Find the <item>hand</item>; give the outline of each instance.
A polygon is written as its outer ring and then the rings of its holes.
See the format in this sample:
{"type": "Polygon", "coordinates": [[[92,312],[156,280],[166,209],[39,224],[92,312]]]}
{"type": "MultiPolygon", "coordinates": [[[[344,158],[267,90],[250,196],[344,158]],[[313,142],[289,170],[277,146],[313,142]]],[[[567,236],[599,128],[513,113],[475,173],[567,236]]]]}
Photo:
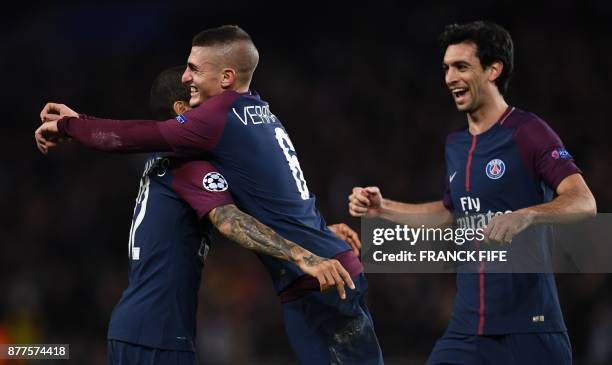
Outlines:
{"type": "Polygon", "coordinates": [[[360,255],[361,247],[361,243],[358,234],[352,229],[347,225],[343,223],[336,224],[330,225],[327,227],[337,236],[341,239],[347,242],[352,248],[355,255],[358,256],[360,255]]]}
{"type": "Polygon", "coordinates": [[[78,113],[71,109],[67,106],[63,104],[51,103],[47,103],[42,110],[40,114],[41,122],[44,123],[52,121],[56,121],[66,116],[71,117],[79,117],[78,113]]]}
{"type": "Polygon", "coordinates": [[[363,217],[372,218],[380,216],[383,199],[378,187],[371,186],[366,188],[358,187],[354,187],[352,193],[349,197],[349,213],[355,217],[363,217]]]}
{"type": "Polygon", "coordinates": [[[335,285],[339,294],[342,299],[346,299],[346,294],[344,286],[347,285],[352,289],[356,288],[349,274],[340,263],[338,260],[325,258],[312,254],[303,257],[298,264],[299,268],[305,273],[316,278],[319,282],[321,292],[328,290],[335,285]]]}
{"type": "Polygon", "coordinates": [[[48,149],[56,147],[56,146],[65,142],[70,139],[63,136],[59,131],[57,125],[57,121],[50,121],[42,124],[35,132],[35,139],[37,147],[41,153],[46,154],[48,153],[48,149]]]}
{"type": "Polygon", "coordinates": [[[485,242],[490,243],[511,243],[513,238],[529,226],[532,222],[530,216],[519,211],[517,211],[512,213],[500,215],[493,218],[484,230],[485,242]]]}

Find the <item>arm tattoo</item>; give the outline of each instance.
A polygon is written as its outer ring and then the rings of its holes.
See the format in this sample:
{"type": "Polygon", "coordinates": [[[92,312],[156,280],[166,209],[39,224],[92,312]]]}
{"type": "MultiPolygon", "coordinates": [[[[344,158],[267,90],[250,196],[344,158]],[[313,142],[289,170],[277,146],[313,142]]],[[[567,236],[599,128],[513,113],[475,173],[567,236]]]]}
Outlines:
{"type": "Polygon", "coordinates": [[[307,266],[312,267],[318,265],[320,262],[328,260],[321,257],[310,254],[304,257],[303,256],[303,260],[306,265],[307,266]]]}
{"type": "Polygon", "coordinates": [[[270,228],[249,215],[241,211],[234,204],[228,204],[214,209],[209,216],[213,224],[219,231],[223,235],[233,241],[250,250],[256,251],[266,255],[293,262],[299,261],[301,258],[309,266],[313,266],[320,262],[321,258],[317,257],[296,244],[283,238],[270,228]]]}

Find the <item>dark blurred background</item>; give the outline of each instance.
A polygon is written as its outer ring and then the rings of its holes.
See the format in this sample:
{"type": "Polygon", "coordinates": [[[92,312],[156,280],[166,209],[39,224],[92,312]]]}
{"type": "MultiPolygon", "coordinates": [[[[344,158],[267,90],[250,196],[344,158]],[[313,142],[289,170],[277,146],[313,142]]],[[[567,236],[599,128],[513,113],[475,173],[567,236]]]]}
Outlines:
{"type": "MultiPolygon", "coordinates": [[[[444,85],[437,37],[446,23],[484,19],[494,20],[509,29],[515,41],[516,69],[506,101],[543,117],[559,134],[577,162],[596,197],[600,212],[610,212],[612,206],[610,124],[612,13],[607,3],[558,1],[537,6],[536,2],[484,1],[410,4],[383,0],[365,5],[303,2],[278,5],[232,0],[220,2],[113,4],[20,4],[19,10],[4,11],[1,16],[2,126],[0,238],[0,343],[70,343],[74,364],[105,364],[107,324],[113,307],[127,284],[127,245],[132,211],[145,156],[110,155],[88,151],[73,144],[45,156],[39,154],[32,139],[40,110],[46,101],[62,102],[86,114],[127,119],[148,117],[148,90],[155,75],[169,66],[185,64],[192,36],[202,29],[228,23],[239,24],[252,35],[262,57],[252,86],[270,103],[273,111],[284,123],[298,151],[310,190],[318,196],[318,206],[329,223],[346,222],[358,231],[360,222],[347,214],[347,197],[354,185],[379,185],[387,198],[418,202],[440,199],[444,185],[444,135],[465,124],[465,117],[457,112],[444,85]]],[[[254,255],[220,239],[207,260],[200,297],[198,350],[203,364],[294,364],[282,326],[279,305],[267,276],[254,255]]],[[[371,308],[387,364],[421,364],[445,328],[455,292],[454,275],[369,275],[371,308]]],[[[612,364],[612,280],[610,275],[565,275],[557,275],[559,294],[573,346],[575,364],[612,364]]]]}

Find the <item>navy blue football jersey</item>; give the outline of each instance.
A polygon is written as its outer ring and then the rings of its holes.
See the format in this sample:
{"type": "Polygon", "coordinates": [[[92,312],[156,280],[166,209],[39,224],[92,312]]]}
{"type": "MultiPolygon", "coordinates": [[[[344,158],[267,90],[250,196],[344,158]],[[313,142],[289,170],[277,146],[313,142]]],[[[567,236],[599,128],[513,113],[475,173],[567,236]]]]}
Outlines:
{"type": "Polygon", "coordinates": [[[108,332],[108,338],[160,349],[194,351],[197,299],[204,259],[210,246],[211,222],[204,218],[209,211],[219,206],[232,203],[227,183],[223,177],[210,163],[203,161],[186,161],[175,158],[153,155],[146,163],[137,198],[129,238],[129,284],[113,311],[108,332]]]}
{"type": "MultiPolygon", "coordinates": [[[[445,206],[453,212],[458,223],[469,218],[480,227],[487,224],[495,216],[552,200],[557,187],[563,179],[580,171],[556,134],[545,122],[533,114],[509,107],[495,125],[482,134],[473,135],[466,129],[450,134],[446,143],[446,157],[448,185],[443,200],[445,206]]],[[[481,263],[478,273],[457,273],[457,293],[448,330],[460,333],[485,335],[536,332],[566,331],[558,299],[554,275],[550,273],[530,273],[516,274],[486,273],[486,264],[481,263]]]]}
{"type": "MultiPolygon", "coordinates": [[[[282,236],[323,257],[333,257],[350,249],[347,243],[341,240],[330,231],[315,205],[315,197],[309,190],[294,147],[280,120],[271,111],[269,105],[258,96],[250,93],[242,94],[231,91],[226,91],[181,116],[175,121],[159,124],[163,136],[177,153],[190,154],[199,151],[210,151],[211,161],[219,170],[232,186],[231,194],[239,208],[269,226],[282,236]]],[[[303,274],[296,265],[268,256],[258,255],[272,275],[276,290],[281,291],[303,274]]]]}
{"type": "MultiPolygon", "coordinates": [[[[173,152],[180,156],[193,157],[210,156],[210,160],[232,186],[232,196],[239,208],[273,229],[285,238],[320,256],[329,258],[336,257],[346,267],[359,269],[348,272],[355,277],[363,269],[355,255],[339,255],[350,250],[349,245],[331,232],[315,205],[315,197],[309,190],[293,144],[281,122],[272,112],[268,104],[253,93],[239,93],[229,90],[207,100],[199,106],[173,119],[161,122],[146,120],[134,120],[127,124],[122,121],[93,118],[82,115],[78,118],[68,117],[58,121],[59,132],[95,149],[117,152],[143,152],[150,151],[173,152]]],[[[281,292],[304,274],[296,265],[272,257],[259,255],[272,277],[277,292],[281,292]]]]}

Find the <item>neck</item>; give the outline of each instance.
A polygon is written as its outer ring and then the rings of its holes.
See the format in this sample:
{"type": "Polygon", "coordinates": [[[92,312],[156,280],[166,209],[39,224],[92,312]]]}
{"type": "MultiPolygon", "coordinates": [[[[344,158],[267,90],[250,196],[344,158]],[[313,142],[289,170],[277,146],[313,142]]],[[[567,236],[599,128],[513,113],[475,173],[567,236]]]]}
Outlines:
{"type": "Polygon", "coordinates": [[[234,91],[238,93],[245,93],[249,91],[250,84],[245,84],[241,85],[233,84],[229,89],[234,91]]]}
{"type": "Polygon", "coordinates": [[[485,132],[496,124],[508,107],[502,95],[497,95],[489,102],[487,102],[480,106],[477,110],[467,113],[468,125],[469,132],[473,135],[477,135],[485,132]]]}

